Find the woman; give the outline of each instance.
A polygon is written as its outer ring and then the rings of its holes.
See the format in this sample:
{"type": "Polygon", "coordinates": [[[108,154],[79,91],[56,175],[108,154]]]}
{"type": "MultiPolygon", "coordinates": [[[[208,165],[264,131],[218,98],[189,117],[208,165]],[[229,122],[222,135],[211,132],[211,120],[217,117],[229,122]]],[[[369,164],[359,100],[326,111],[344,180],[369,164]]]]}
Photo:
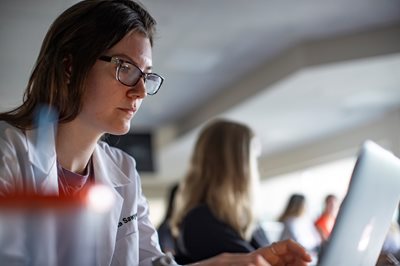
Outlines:
{"type": "Polygon", "coordinates": [[[322,240],[313,222],[310,217],[306,214],[306,197],[302,194],[292,194],[289,199],[285,208],[278,220],[279,222],[283,223],[284,227],[280,238],[281,240],[290,239],[294,240],[302,245],[316,258],[318,254],[322,240]]]}
{"type": "Polygon", "coordinates": [[[325,198],[324,203],[324,207],[323,211],[320,215],[314,222],[314,224],[320,234],[322,241],[328,241],[329,237],[334,225],[336,218],[339,204],[338,203],[338,199],[335,195],[331,194],[328,194],[325,198]]]}
{"type": "MultiPolygon", "coordinates": [[[[59,194],[72,195],[78,193],[91,182],[104,184],[110,188],[116,200],[110,213],[103,225],[104,229],[97,237],[101,245],[96,252],[96,265],[151,265],[154,257],[163,256],[158,244],[156,231],[149,219],[148,205],[142,193],[139,175],[136,170],[134,159],[118,149],[109,146],[99,139],[106,133],[120,135],[129,132],[131,122],[146,96],[156,94],[163,81],[162,77],[152,72],[152,48],[156,22],[146,10],[137,2],[126,0],[86,0],[76,4],[65,11],[54,21],[44,40],[35,66],[29,80],[22,105],[9,112],[0,114],[0,194],[5,195],[25,191],[41,194],[59,194]],[[35,124],[35,112],[42,104],[58,112],[56,127],[49,126],[44,131],[49,133],[46,144],[39,149],[35,145],[37,135],[42,129],[35,124]]],[[[274,263],[287,262],[286,255],[291,253],[300,266],[306,263],[308,256],[301,247],[292,242],[283,242],[247,256],[226,255],[209,260],[203,265],[230,264],[234,260],[240,265],[268,265],[267,261],[274,263]]],[[[20,262],[31,265],[44,265],[37,261],[31,261],[24,250],[22,238],[15,235],[0,251],[1,261],[20,262]]]]}
{"type": "Polygon", "coordinates": [[[178,240],[178,256],[182,262],[193,262],[208,258],[224,252],[250,252],[269,243],[263,230],[257,226],[253,210],[252,197],[259,178],[257,167],[257,158],[260,152],[260,146],[252,131],[244,124],[226,120],[217,120],[208,124],[201,132],[195,145],[189,170],[182,184],[182,189],[178,192],[176,210],[172,219],[173,231],[178,240]]]}
{"type": "Polygon", "coordinates": [[[176,246],[175,239],[172,234],[170,223],[170,222],[172,215],[174,206],[174,202],[177,190],[178,190],[178,184],[175,184],[170,187],[169,192],[168,199],[168,203],[166,211],[164,218],[157,229],[158,236],[161,249],[164,253],[169,252],[173,255],[176,255],[176,246]]]}

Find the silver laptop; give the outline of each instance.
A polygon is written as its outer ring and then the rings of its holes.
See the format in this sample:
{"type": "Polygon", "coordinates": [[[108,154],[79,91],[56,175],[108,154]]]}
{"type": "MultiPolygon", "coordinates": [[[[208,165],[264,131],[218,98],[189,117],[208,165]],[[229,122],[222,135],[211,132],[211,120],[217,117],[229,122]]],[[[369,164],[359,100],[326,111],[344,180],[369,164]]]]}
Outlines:
{"type": "Polygon", "coordinates": [[[375,265],[379,255],[395,211],[399,203],[400,195],[400,159],[371,141],[366,141],[361,148],[351,179],[347,193],[342,203],[331,235],[326,247],[323,250],[319,261],[318,266],[364,266],[375,265]]]}

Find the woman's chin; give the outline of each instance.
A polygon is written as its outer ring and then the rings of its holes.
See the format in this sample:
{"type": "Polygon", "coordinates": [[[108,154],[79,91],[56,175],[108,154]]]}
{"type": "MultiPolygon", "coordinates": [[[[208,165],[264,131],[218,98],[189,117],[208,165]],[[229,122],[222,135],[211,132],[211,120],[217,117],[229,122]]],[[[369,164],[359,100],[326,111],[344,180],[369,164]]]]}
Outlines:
{"type": "Polygon", "coordinates": [[[125,125],[122,127],[114,128],[110,129],[109,134],[116,135],[124,135],[128,133],[130,129],[130,123],[129,125],[125,125]]]}

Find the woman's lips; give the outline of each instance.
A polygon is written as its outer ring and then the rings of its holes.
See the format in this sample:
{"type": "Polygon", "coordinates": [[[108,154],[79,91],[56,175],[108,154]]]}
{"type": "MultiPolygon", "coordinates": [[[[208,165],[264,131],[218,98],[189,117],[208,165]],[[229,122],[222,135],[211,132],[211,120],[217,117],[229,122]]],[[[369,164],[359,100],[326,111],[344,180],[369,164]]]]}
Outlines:
{"type": "Polygon", "coordinates": [[[125,112],[130,115],[132,115],[136,112],[136,108],[118,108],[121,110],[125,112]]]}

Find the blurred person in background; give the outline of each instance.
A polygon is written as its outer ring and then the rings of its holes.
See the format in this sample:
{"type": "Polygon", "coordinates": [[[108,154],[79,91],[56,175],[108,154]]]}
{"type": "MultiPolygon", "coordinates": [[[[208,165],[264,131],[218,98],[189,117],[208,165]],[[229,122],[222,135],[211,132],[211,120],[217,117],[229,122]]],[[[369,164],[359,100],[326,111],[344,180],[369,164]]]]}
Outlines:
{"type": "Polygon", "coordinates": [[[178,191],[176,206],[172,220],[174,236],[178,239],[178,261],[187,263],[202,260],[226,252],[249,252],[269,244],[266,234],[258,224],[253,209],[253,198],[255,194],[255,189],[259,183],[259,177],[257,159],[261,152],[261,145],[251,129],[243,124],[233,121],[218,119],[207,124],[200,133],[193,152],[189,169],[178,191]]]}
{"type": "Polygon", "coordinates": [[[176,242],[174,237],[173,236],[171,228],[171,219],[173,211],[175,198],[178,188],[179,184],[174,184],[169,190],[167,206],[166,212],[164,217],[157,230],[160,246],[163,252],[169,252],[173,255],[177,254],[176,253],[176,242]]]}
{"type": "Polygon", "coordinates": [[[398,221],[393,221],[390,226],[384,241],[378,261],[377,265],[381,266],[386,265],[400,265],[400,228],[397,222],[398,221]]]}
{"type": "Polygon", "coordinates": [[[283,230],[280,238],[281,240],[290,239],[294,240],[299,243],[305,248],[313,255],[315,260],[318,256],[318,254],[322,241],[321,237],[318,232],[314,225],[312,219],[308,215],[306,209],[306,199],[304,195],[295,193],[291,195],[284,210],[283,211],[278,220],[279,222],[283,223],[283,230]]]}
{"type": "Polygon", "coordinates": [[[338,200],[336,196],[332,194],[330,194],[325,197],[324,203],[324,207],[323,211],[320,216],[316,219],[314,223],[317,229],[320,234],[323,241],[326,241],[329,237],[334,225],[338,210],[338,206],[339,206],[338,200]]]}

